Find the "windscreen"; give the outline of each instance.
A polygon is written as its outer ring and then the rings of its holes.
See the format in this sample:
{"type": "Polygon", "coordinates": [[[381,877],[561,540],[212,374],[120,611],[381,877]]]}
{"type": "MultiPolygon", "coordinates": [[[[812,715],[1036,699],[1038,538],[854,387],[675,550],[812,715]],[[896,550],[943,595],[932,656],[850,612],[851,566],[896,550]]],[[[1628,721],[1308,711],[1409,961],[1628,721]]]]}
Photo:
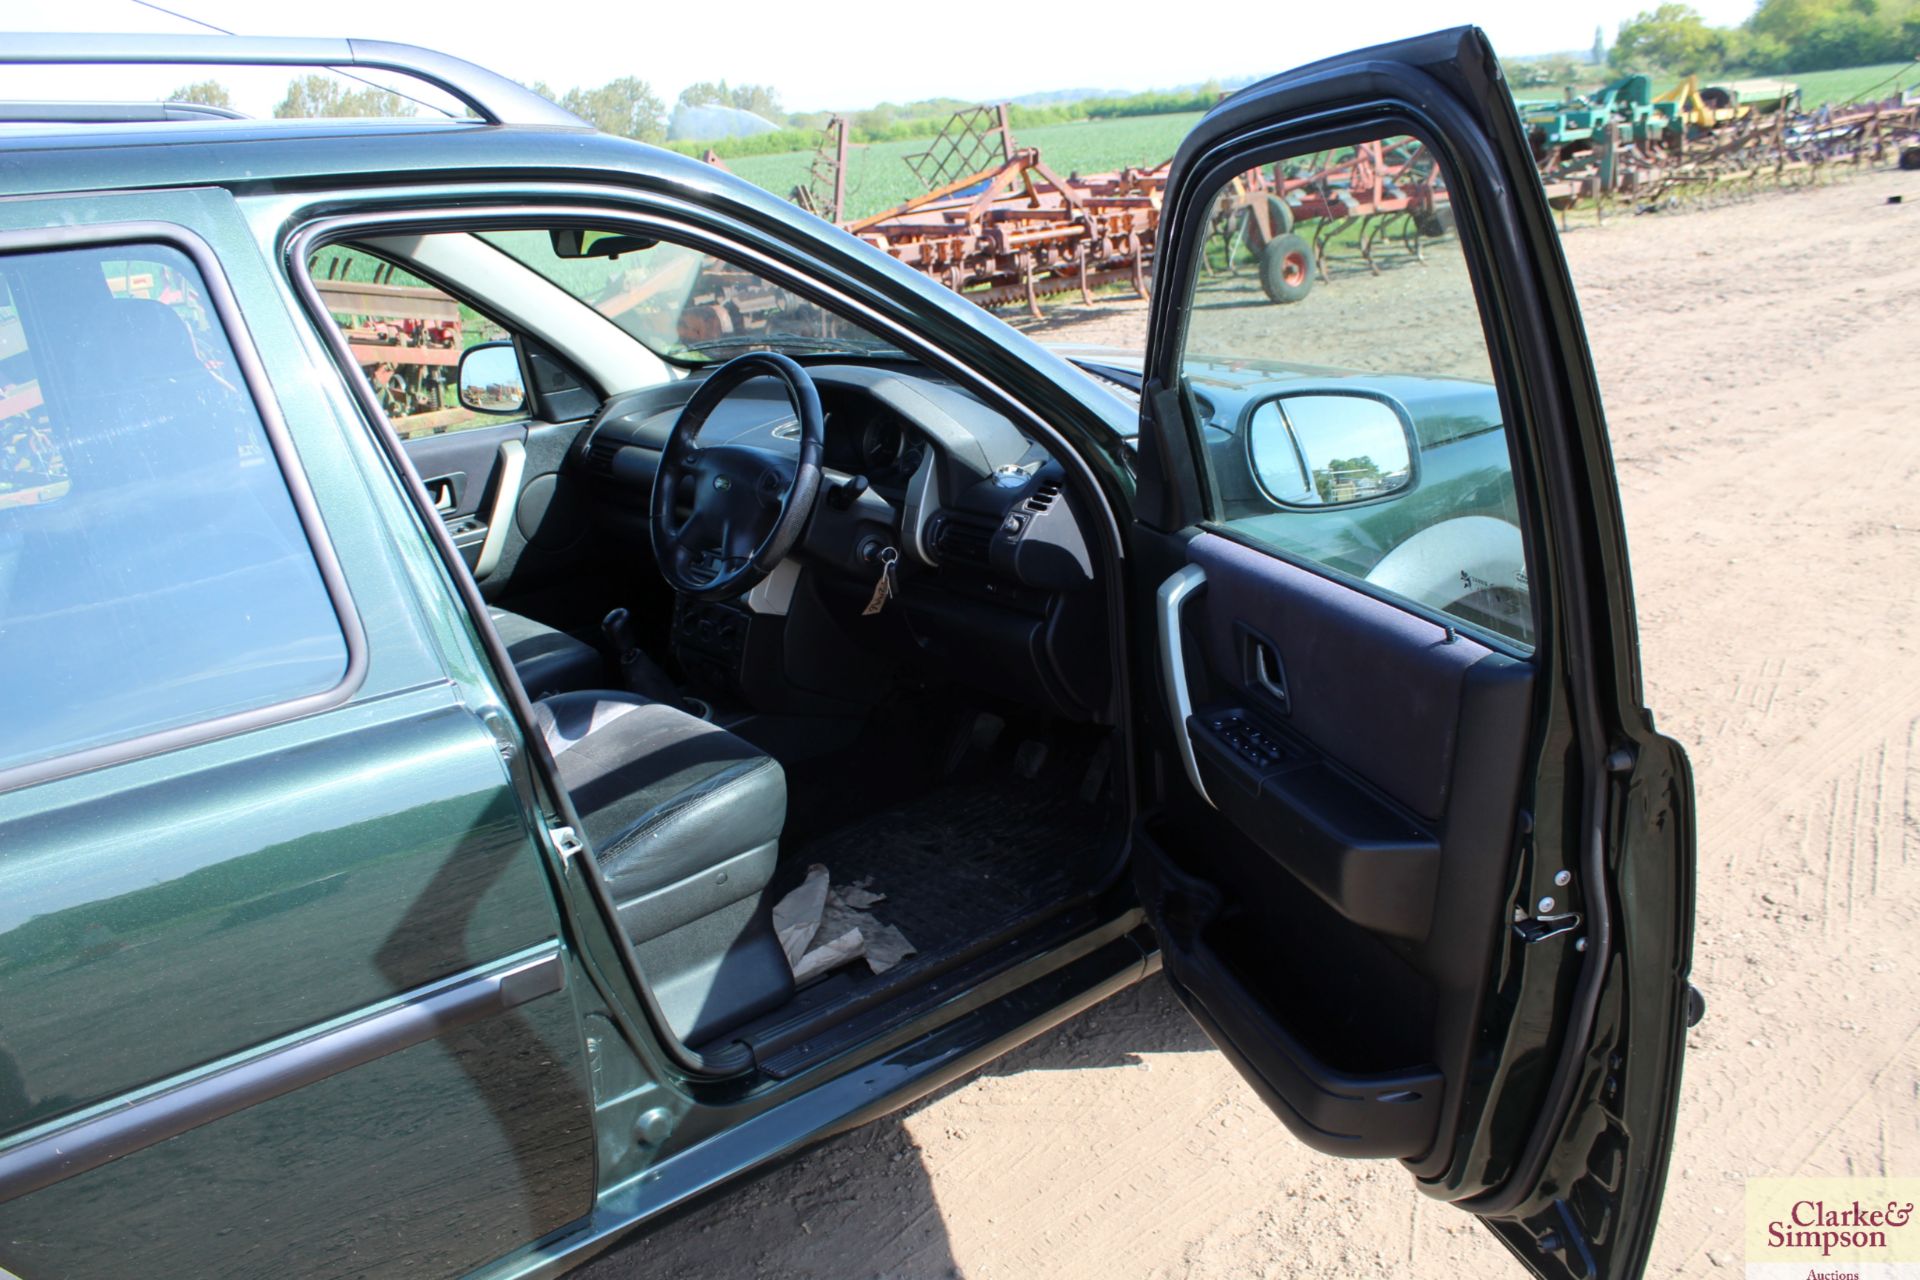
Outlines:
{"type": "Polygon", "coordinates": [[[485,232],[480,237],[590,306],[661,357],[683,363],[715,363],[749,350],[772,350],[792,354],[825,353],[893,353],[896,348],[811,301],[763,277],[694,248],[663,241],[612,256],[560,257],[548,230],[485,232]]]}

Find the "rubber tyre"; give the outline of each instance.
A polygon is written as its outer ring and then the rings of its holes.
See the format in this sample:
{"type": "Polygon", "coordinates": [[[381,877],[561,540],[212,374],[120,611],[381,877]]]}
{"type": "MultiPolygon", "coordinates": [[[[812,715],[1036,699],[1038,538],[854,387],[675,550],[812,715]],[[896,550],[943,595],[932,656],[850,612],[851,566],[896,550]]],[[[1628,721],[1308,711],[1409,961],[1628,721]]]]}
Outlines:
{"type": "MultiPolygon", "coordinates": [[[[1295,223],[1293,211],[1278,195],[1269,194],[1265,196],[1271,222],[1275,229],[1276,238],[1291,234],[1295,223]]],[[[1244,241],[1249,251],[1258,257],[1263,247],[1256,242],[1258,235],[1257,225],[1249,210],[1246,215],[1243,230],[1244,241]]]]}
{"type": "Polygon", "coordinates": [[[1418,216],[1418,226],[1421,236],[1432,239],[1442,238],[1454,232],[1455,223],[1450,203],[1437,205],[1428,211],[1418,216]]]}
{"type": "Polygon", "coordinates": [[[1304,299],[1311,292],[1316,265],[1312,245],[1302,236],[1290,233],[1273,240],[1262,253],[1260,265],[1261,284],[1269,299],[1276,304],[1292,304],[1304,299]]]}

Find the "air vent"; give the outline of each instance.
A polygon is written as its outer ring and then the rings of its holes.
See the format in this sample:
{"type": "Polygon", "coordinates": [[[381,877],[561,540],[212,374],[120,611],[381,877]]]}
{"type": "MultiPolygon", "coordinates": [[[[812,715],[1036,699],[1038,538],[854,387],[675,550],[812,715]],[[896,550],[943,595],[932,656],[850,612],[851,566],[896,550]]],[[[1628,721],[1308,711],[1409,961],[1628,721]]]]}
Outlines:
{"type": "Polygon", "coordinates": [[[1026,498],[1024,505],[1028,511],[1036,513],[1043,512],[1050,508],[1061,493],[1061,486],[1054,481],[1042,485],[1026,498]]]}
{"type": "Polygon", "coordinates": [[[614,459],[622,445],[617,439],[600,435],[596,435],[590,442],[587,451],[587,461],[589,470],[602,475],[612,475],[614,459]]]}
{"type": "Polygon", "coordinates": [[[978,516],[948,513],[939,518],[932,533],[930,549],[938,562],[984,569],[988,566],[991,537],[997,525],[996,521],[978,516]]]}

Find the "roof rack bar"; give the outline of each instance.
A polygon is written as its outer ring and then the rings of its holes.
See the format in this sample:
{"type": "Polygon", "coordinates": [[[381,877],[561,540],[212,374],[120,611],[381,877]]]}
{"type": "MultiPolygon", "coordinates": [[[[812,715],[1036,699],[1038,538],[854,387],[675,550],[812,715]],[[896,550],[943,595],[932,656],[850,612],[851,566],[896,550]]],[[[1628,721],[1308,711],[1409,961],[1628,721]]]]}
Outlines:
{"type": "Polygon", "coordinates": [[[63,101],[0,101],[0,123],[113,123],[221,119],[249,119],[244,113],[232,109],[188,102],[128,101],[63,101]]]}
{"type": "Polygon", "coordinates": [[[0,65],[243,65],[370,69],[399,72],[442,89],[469,107],[486,123],[582,128],[591,127],[572,113],[514,81],[465,60],[420,47],[384,41],[324,38],[154,34],[126,35],[17,33],[0,40],[0,65]]]}

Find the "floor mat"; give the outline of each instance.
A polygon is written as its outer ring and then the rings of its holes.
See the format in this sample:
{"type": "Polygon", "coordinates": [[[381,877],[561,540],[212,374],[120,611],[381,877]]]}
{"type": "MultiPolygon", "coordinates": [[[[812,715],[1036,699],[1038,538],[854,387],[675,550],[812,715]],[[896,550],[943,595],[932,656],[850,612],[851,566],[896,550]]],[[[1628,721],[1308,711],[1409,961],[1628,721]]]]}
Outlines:
{"type": "Polygon", "coordinates": [[[768,892],[774,902],[799,885],[811,864],[826,865],[835,886],[864,882],[886,898],[868,908],[881,921],[899,929],[917,952],[877,976],[861,960],[842,966],[804,986],[784,1006],[726,1036],[750,1044],[763,1066],[777,1075],[800,1068],[840,1040],[861,1038],[863,1021],[882,1016],[896,996],[913,989],[936,990],[942,972],[973,961],[1102,883],[1112,870],[1118,847],[1110,807],[1082,800],[1073,786],[1002,777],[956,781],[856,820],[784,852],[781,866],[768,892]]]}
{"type": "Polygon", "coordinates": [[[888,978],[936,963],[1093,886],[1106,870],[1112,847],[1097,807],[1043,784],[1010,779],[951,784],[815,840],[785,856],[773,890],[776,899],[801,882],[810,863],[825,864],[835,884],[863,882],[886,899],[869,910],[902,931],[920,952],[889,973],[888,978]]]}

